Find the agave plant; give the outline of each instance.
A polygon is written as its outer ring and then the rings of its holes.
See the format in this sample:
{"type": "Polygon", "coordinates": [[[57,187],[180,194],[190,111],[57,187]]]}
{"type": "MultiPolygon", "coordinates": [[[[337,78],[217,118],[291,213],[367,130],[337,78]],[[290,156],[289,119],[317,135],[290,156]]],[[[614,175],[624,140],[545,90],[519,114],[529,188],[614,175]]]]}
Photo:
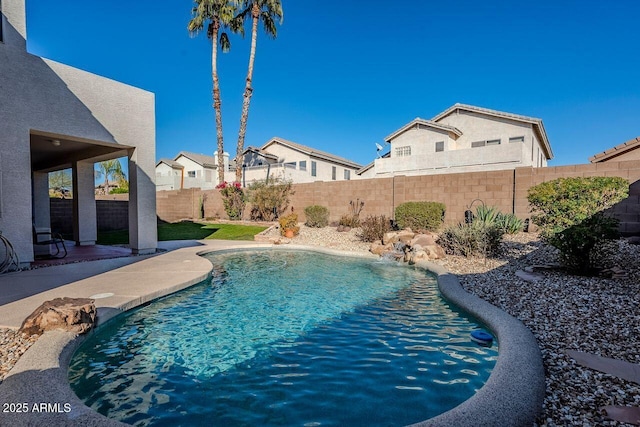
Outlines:
{"type": "Polygon", "coordinates": [[[488,225],[493,224],[498,224],[502,215],[500,211],[494,206],[489,206],[481,205],[476,208],[476,212],[474,216],[474,222],[477,221],[484,223],[488,225]]]}
{"type": "Polygon", "coordinates": [[[523,229],[524,223],[520,218],[518,218],[513,214],[501,214],[500,223],[501,228],[503,229],[505,233],[509,234],[513,234],[517,233],[523,229]]]}

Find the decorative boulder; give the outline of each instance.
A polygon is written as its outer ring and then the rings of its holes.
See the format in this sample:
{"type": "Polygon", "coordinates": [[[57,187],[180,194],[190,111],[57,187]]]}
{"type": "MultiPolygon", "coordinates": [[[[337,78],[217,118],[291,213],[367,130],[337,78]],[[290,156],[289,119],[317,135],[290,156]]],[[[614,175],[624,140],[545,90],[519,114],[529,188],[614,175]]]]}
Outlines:
{"type": "Polygon", "coordinates": [[[398,241],[398,237],[397,232],[388,232],[383,235],[382,242],[384,245],[396,243],[398,241]]]}
{"type": "Polygon", "coordinates": [[[423,247],[436,245],[437,235],[430,233],[425,233],[423,234],[418,234],[408,243],[413,247],[419,245],[423,247]]]}
{"type": "Polygon", "coordinates": [[[387,252],[393,251],[394,247],[393,248],[393,244],[389,244],[385,245],[383,244],[379,241],[372,243],[370,247],[370,252],[376,255],[381,255],[387,252]]]}
{"type": "Polygon", "coordinates": [[[411,229],[406,229],[398,232],[398,240],[406,245],[408,245],[411,240],[413,240],[416,235],[416,234],[411,231],[411,229]]]}
{"type": "Polygon", "coordinates": [[[20,332],[30,335],[40,335],[46,331],[51,330],[63,330],[83,334],[89,331],[95,324],[97,314],[94,300],[86,298],[58,298],[45,302],[26,318],[21,327],[20,332]]]}

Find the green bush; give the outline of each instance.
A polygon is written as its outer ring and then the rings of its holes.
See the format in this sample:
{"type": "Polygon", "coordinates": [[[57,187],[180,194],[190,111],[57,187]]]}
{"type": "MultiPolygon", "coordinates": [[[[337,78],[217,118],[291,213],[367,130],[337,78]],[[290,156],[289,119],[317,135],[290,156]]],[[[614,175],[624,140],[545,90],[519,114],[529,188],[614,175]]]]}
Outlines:
{"type": "Polygon", "coordinates": [[[498,225],[480,221],[476,221],[469,224],[460,224],[448,227],[441,233],[438,242],[448,254],[459,255],[467,257],[477,255],[487,257],[498,253],[504,230],[498,225]]]}
{"type": "Polygon", "coordinates": [[[361,232],[360,237],[363,241],[368,242],[373,242],[377,240],[382,240],[383,235],[391,230],[391,226],[390,221],[387,217],[383,215],[379,216],[373,216],[371,215],[366,218],[360,224],[361,228],[361,232]]]}
{"type": "Polygon", "coordinates": [[[588,177],[584,178],[562,178],[542,183],[529,190],[528,199],[533,211],[532,220],[540,229],[541,237],[560,251],[560,258],[571,273],[593,274],[598,261],[597,248],[608,240],[618,236],[616,219],[609,217],[605,211],[628,196],[628,181],[618,177],[588,177]]]}
{"type": "Polygon", "coordinates": [[[424,230],[428,230],[433,231],[438,229],[443,223],[445,211],[445,205],[438,202],[428,202],[407,202],[400,205],[395,209],[395,218],[397,223],[400,228],[410,228],[415,231],[424,230]]]}
{"type": "Polygon", "coordinates": [[[287,208],[290,201],[290,196],[295,193],[292,190],[292,182],[279,178],[273,178],[268,181],[264,180],[254,181],[247,188],[248,198],[251,203],[251,218],[254,220],[273,221],[284,213],[287,208]]]}
{"type": "Polygon", "coordinates": [[[307,206],[304,210],[306,219],[305,225],[309,227],[314,227],[319,228],[326,227],[329,222],[329,211],[326,207],[318,205],[307,206]]]}

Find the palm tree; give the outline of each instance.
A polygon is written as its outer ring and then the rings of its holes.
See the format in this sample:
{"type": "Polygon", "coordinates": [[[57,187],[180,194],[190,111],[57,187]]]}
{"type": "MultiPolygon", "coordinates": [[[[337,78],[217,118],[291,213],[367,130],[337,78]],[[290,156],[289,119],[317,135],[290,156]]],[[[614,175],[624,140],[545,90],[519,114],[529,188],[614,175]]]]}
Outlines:
{"type": "MultiPolygon", "coordinates": [[[[228,35],[223,29],[231,26],[236,10],[237,0],[195,0],[195,5],[192,10],[193,17],[189,22],[187,27],[191,34],[194,35],[201,31],[207,22],[207,36],[212,42],[212,70],[213,92],[213,105],[215,112],[217,139],[218,165],[218,183],[224,182],[223,131],[222,123],[221,102],[220,90],[217,67],[218,45],[224,53],[228,52],[230,48],[230,43],[228,35]]],[[[231,27],[232,31],[236,27],[231,27]]]]}
{"type": "Polygon", "coordinates": [[[281,0],[243,0],[242,9],[236,18],[244,22],[250,15],[252,22],[252,36],[248,70],[243,98],[243,102],[236,155],[236,181],[240,183],[242,172],[242,153],[244,149],[244,143],[250,102],[253,90],[252,84],[257,38],[258,27],[260,20],[267,35],[273,38],[277,36],[276,19],[282,24],[283,14],[281,0]]]}
{"type": "Polygon", "coordinates": [[[99,178],[104,176],[105,194],[109,194],[109,178],[112,177],[115,181],[119,181],[126,180],[126,176],[123,171],[121,163],[117,158],[97,163],[96,176],[99,178]]]}

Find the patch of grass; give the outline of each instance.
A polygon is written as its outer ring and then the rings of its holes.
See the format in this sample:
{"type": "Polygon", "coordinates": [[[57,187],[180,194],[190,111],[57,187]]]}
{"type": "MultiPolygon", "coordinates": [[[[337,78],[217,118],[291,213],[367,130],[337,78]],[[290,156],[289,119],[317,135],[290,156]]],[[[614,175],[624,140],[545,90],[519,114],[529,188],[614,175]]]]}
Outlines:
{"type": "MultiPolygon", "coordinates": [[[[263,226],[244,225],[232,224],[210,224],[185,221],[177,223],[163,223],[158,225],[158,241],[181,240],[196,240],[207,239],[230,240],[253,240],[254,236],[267,228],[263,226]]],[[[128,243],[128,230],[120,230],[118,231],[102,232],[98,233],[98,244],[107,245],[124,244],[128,243]]]]}

